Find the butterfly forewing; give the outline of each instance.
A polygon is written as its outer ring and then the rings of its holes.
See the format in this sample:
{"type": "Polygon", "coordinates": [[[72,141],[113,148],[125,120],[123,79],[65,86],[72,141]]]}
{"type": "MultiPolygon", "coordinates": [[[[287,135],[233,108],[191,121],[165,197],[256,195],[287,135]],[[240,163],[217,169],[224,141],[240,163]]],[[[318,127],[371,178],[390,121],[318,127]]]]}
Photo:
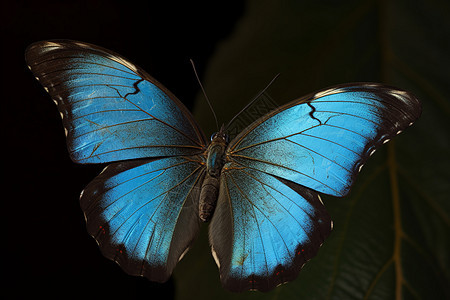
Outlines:
{"type": "Polygon", "coordinates": [[[63,119],[69,151],[73,160],[79,163],[98,163],[139,158],[193,154],[201,152],[205,143],[203,135],[190,113],[181,102],[159,83],[142,70],[117,54],[97,46],[73,41],[46,41],[33,44],[26,50],[26,59],[30,68],[40,82],[50,94],[57,105],[63,119]]]}
{"type": "Polygon", "coordinates": [[[372,84],[341,85],[301,98],[279,108],[256,121],[248,127],[230,143],[228,153],[229,159],[238,163],[297,183],[317,191],[335,196],[343,196],[348,193],[361,167],[374,150],[409,126],[420,116],[421,108],[417,99],[408,92],[373,83],[372,84]]]}

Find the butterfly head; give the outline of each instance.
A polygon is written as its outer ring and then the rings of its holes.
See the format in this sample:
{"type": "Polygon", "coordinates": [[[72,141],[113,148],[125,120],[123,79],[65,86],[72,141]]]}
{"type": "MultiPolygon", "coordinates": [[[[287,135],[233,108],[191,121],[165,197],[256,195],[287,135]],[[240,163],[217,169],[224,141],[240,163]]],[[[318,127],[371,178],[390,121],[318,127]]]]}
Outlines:
{"type": "Polygon", "coordinates": [[[218,132],[213,133],[211,136],[211,143],[216,142],[214,143],[221,142],[227,144],[229,143],[229,137],[226,133],[226,130],[224,124],[223,124],[218,132]]]}

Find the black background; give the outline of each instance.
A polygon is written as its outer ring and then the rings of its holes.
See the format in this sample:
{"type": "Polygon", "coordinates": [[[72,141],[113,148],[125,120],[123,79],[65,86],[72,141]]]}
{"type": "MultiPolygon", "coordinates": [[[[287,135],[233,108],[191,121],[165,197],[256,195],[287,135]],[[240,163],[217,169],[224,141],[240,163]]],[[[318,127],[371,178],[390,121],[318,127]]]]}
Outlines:
{"type": "Polygon", "coordinates": [[[143,278],[128,276],[114,263],[102,257],[95,241],[86,232],[84,218],[78,202],[79,192],[103,169],[102,165],[77,165],[71,161],[65,147],[65,138],[58,111],[50,98],[28,69],[24,60],[24,51],[29,44],[37,41],[51,39],[71,39],[93,43],[121,54],[140,66],[162,83],[190,108],[199,89],[188,58],[195,60],[200,78],[219,41],[231,34],[236,22],[245,10],[244,3],[214,2],[122,1],[10,1],[2,4],[1,12],[2,64],[2,138],[8,142],[3,146],[7,153],[2,164],[3,191],[2,208],[7,237],[3,247],[2,274],[7,276],[5,293],[17,298],[26,296],[95,297],[114,299],[153,298],[157,295],[169,298],[174,296],[174,283],[172,279],[164,284],[152,283],[143,278]]]}

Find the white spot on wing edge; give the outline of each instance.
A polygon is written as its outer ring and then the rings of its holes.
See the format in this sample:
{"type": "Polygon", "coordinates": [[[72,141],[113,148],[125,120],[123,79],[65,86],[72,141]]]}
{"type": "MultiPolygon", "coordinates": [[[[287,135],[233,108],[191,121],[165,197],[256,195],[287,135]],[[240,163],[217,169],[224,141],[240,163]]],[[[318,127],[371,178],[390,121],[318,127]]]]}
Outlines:
{"type": "Polygon", "coordinates": [[[343,89],[339,88],[332,88],[323,91],[317,92],[319,93],[314,94],[313,98],[316,99],[326,96],[340,93],[344,91],[343,89]]]}
{"type": "Polygon", "coordinates": [[[396,90],[389,93],[398,99],[403,102],[407,102],[406,101],[408,98],[408,93],[404,91],[398,90],[396,90]]]}
{"type": "MultiPolygon", "coordinates": [[[[86,224],[88,221],[87,215],[86,212],[83,211],[83,214],[85,221],[86,224]]],[[[83,189],[80,194],[79,199],[80,201],[82,197],[83,197],[85,190],[83,189]]],[[[99,245],[99,244],[94,235],[90,235],[94,238],[98,245],[99,245]]]]}
{"type": "MultiPolygon", "coordinates": [[[[287,281],[283,281],[285,282],[282,282],[275,286],[278,287],[287,283],[287,281]]],[[[256,289],[252,290],[249,291],[256,291],[256,289]]]]}
{"type": "Polygon", "coordinates": [[[189,250],[191,248],[187,247],[180,256],[178,260],[178,262],[182,260],[182,259],[186,254],[189,250]]]}
{"type": "Polygon", "coordinates": [[[322,204],[323,206],[324,204],[319,194],[318,197],[318,198],[322,204]]]}
{"type": "Polygon", "coordinates": [[[324,90],[326,91],[322,91],[315,94],[313,98],[318,99],[316,98],[320,98],[327,95],[329,91],[330,90],[324,90]]]}
{"type": "Polygon", "coordinates": [[[61,45],[61,44],[56,42],[50,41],[46,41],[45,43],[44,41],[44,46],[49,47],[60,47],[61,45]]]}
{"type": "Polygon", "coordinates": [[[47,42],[44,42],[42,47],[39,50],[41,54],[43,54],[54,50],[54,48],[61,48],[62,46],[62,44],[55,42],[49,41],[45,41],[47,42]]]}
{"type": "Polygon", "coordinates": [[[99,174],[99,175],[103,173],[108,169],[109,165],[105,167],[99,174]]]}
{"type": "Polygon", "coordinates": [[[89,46],[81,42],[74,42],[74,44],[82,48],[88,48],[89,46]]]}
{"type": "Polygon", "coordinates": [[[107,53],[107,58],[116,62],[126,67],[132,71],[137,74],[139,74],[137,67],[133,64],[125,59],[121,57],[117,56],[107,53]]]}
{"type": "Polygon", "coordinates": [[[211,249],[212,255],[216,263],[216,264],[220,270],[220,264],[217,254],[212,246],[211,245],[211,249]]]}

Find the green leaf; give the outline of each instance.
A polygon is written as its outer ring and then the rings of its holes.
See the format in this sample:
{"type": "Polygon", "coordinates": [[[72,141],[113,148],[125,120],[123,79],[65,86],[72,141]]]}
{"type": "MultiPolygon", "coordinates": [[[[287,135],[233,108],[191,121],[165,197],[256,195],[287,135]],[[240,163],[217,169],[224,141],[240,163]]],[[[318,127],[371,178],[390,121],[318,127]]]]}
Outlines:
{"type": "MultiPolygon", "coordinates": [[[[219,273],[208,248],[206,225],[193,248],[179,264],[175,272],[177,299],[290,299],[450,299],[450,200],[450,135],[448,123],[450,115],[450,85],[448,81],[450,66],[450,42],[449,4],[443,0],[426,2],[399,0],[387,1],[259,1],[249,1],[245,16],[237,23],[234,33],[219,46],[207,69],[204,84],[220,121],[225,123],[268,83],[278,72],[282,75],[267,92],[279,105],[321,88],[344,82],[369,81],[384,82],[413,92],[423,103],[423,114],[416,124],[387,145],[378,150],[363,169],[350,195],[344,198],[324,197],[325,206],[334,220],[334,230],[314,259],[307,263],[296,280],[265,294],[258,292],[233,294],[220,287],[219,273]]],[[[195,115],[207,135],[215,130],[214,120],[203,98],[199,95],[195,115]]]]}

